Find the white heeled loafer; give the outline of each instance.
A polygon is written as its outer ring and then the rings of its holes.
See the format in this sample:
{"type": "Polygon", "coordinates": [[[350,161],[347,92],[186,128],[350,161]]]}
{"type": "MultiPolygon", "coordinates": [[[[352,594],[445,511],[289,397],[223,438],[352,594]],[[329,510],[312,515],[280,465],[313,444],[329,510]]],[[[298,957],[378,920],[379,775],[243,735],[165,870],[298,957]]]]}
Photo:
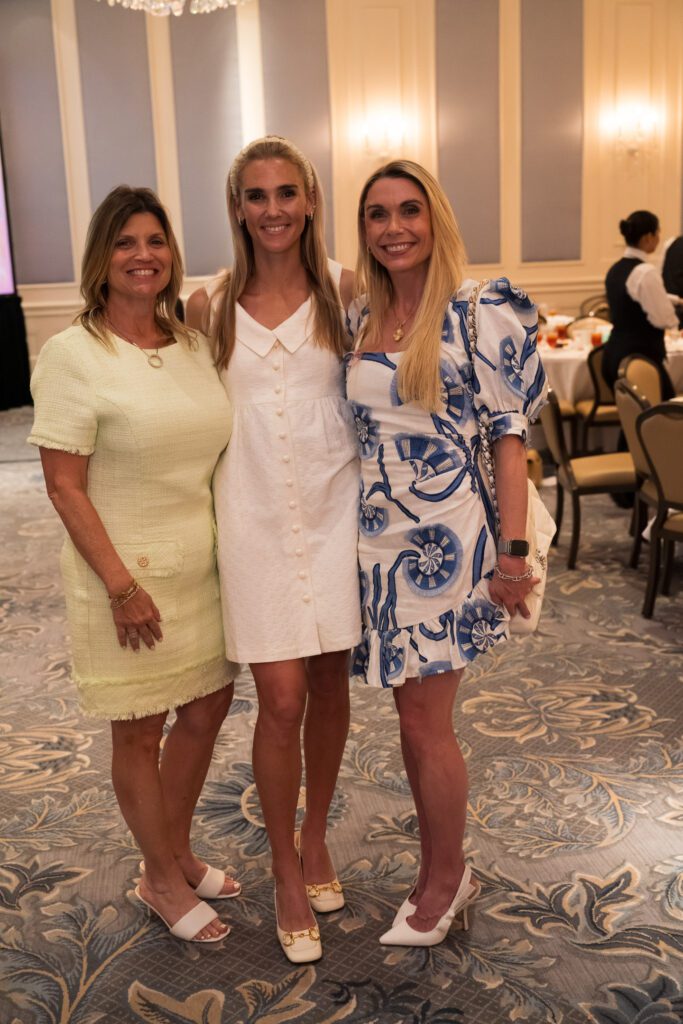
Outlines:
{"type": "Polygon", "coordinates": [[[280,928],[277,910],[277,900],[275,894],[275,911],[277,936],[282,949],[288,960],[293,963],[308,963],[318,961],[322,956],[322,946],[317,925],[300,931],[285,931],[280,928]]]}
{"type": "Polygon", "coordinates": [[[463,927],[468,928],[468,907],[476,898],[480,890],[479,883],[473,879],[469,865],[466,865],[457,891],[450,905],[433,929],[425,932],[419,931],[411,927],[406,918],[412,914],[413,910],[409,909],[405,918],[380,937],[380,944],[418,947],[435,946],[444,940],[457,914],[462,912],[463,927]]]}
{"type": "MultiPolygon", "coordinates": [[[[319,913],[329,913],[343,908],[345,904],[342,886],[336,874],[332,882],[307,884],[304,882],[309,902],[313,910],[319,913]]],[[[301,841],[300,832],[295,832],[295,845],[299,858],[303,876],[303,861],[301,851],[301,841]]]]}

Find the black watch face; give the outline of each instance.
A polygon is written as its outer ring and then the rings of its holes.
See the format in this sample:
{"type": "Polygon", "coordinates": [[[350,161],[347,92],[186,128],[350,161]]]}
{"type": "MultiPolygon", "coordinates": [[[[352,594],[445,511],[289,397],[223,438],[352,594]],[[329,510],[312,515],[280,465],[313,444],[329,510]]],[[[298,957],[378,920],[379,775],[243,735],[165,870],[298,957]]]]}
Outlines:
{"type": "Polygon", "coordinates": [[[529,546],[527,541],[511,541],[509,544],[509,554],[513,556],[524,557],[528,555],[529,551],[529,546]]]}

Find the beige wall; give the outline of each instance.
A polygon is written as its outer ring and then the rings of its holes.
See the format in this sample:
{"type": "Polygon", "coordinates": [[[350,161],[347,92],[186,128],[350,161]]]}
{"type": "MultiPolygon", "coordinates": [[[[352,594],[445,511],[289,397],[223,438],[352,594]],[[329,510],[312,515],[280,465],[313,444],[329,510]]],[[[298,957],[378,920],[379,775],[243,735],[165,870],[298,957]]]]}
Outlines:
{"type": "MultiPolygon", "coordinates": [[[[538,43],[557,55],[555,75],[580,75],[583,131],[580,206],[573,215],[580,219],[580,253],[576,259],[523,261],[523,104],[524,0],[498,0],[497,87],[491,104],[498,144],[486,143],[499,162],[495,173],[486,180],[498,190],[495,224],[499,233],[496,262],[471,266],[472,276],[507,276],[528,289],[536,300],[572,312],[585,296],[600,291],[605,270],[619,253],[618,219],[636,208],[653,208],[661,218],[664,236],[681,233],[683,43],[683,3],[679,0],[583,0],[582,68],[562,66],[562,41],[552,37],[538,43]],[[657,119],[650,133],[604,123],[622,104],[651,107],[657,119]]],[[[406,154],[439,173],[439,161],[467,160],[467,152],[445,151],[444,145],[459,145],[440,138],[437,110],[445,98],[437,95],[437,51],[443,55],[443,39],[436,40],[437,0],[297,0],[298,15],[305,18],[307,6],[327,28],[324,58],[313,63],[330,98],[326,117],[316,95],[320,139],[331,138],[331,185],[336,256],[352,266],[355,252],[355,208],[359,188],[365,176],[388,157],[406,154]]],[[[69,210],[68,217],[73,266],[78,265],[91,205],[74,0],[51,0],[55,54],[69,210]]],[[[146,19],[148,65],[158,187],[179,225],[188,220],[187,187],[181,192],[173,105],[170,101],[171,44],[167,21],[146,19]]],[[[276,87],[268,77],[275,71],[262,61],[262,39],[273,27],[263,23],[273,5],[256,1],[236,8],[242,142],[261,132],[267,121],[264,96],[277,95],[281,107],[287,66],[279,67],[276,87]]],[[[33,358],[46,338],[64,326],[79,302],[75,283],[70,282],[21,286],[33,358]]],[[[312,84],[299,74],[292,76],[292,104],[304,112],[312,84]]],[[[542,156],[544,172],[537,176],[539,189],[562,173],[551,147],[542,156]]],[[[295,61],[306,61],[296,38],[283,41],[295,61]]],[[[467,9],[476,17],[477,0],[452,0],[467,9]]],[[[453,59],[458,60],[457,34],[453,41],[453,59]]],[[[186,292],[201,278],[187,280],[186,292]]],[[[454,111],[463,97],[453,95],[454,111]]],[[[197,75],[198,101],[203,76],[197,75]]]]}

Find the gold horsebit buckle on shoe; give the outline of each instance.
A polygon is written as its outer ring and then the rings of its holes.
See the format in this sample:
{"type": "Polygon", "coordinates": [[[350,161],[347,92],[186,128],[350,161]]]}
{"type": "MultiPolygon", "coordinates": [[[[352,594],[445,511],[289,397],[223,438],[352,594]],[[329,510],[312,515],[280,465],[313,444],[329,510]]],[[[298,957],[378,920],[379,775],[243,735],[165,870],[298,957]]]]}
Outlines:
{"type": "Polygon", "coordinates": [[[319,930],[315,925],[306,930],[297,933],[289,932],[283,932],[283,944],[286,948],[294,945],[297,939],[302,938],[307,938],[315,942],[320,941],[320,935],[319,930]]]}
{"type": "Polygon", "coordinates": [[[341,883],[336,879],[329,883],[319,885],[317,884],[306,885],[307,892],[310,897],[317,898],[324,892],[329,891],[339,894],[343,892],[341,883]]]}

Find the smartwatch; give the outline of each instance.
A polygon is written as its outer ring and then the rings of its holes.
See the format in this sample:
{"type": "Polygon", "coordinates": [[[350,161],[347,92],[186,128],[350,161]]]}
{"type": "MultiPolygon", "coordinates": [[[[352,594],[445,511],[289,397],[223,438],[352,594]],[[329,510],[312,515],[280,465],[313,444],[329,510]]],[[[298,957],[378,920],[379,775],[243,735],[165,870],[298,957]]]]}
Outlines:
{"type": "Polygon", "coordinates": [[[527,540],[523,539],[515,539],[507,540],[499,537],[497,548],[498,554],[504,554],[515,557],[527,557],[529,553],[529,544],[527,540]]]}

